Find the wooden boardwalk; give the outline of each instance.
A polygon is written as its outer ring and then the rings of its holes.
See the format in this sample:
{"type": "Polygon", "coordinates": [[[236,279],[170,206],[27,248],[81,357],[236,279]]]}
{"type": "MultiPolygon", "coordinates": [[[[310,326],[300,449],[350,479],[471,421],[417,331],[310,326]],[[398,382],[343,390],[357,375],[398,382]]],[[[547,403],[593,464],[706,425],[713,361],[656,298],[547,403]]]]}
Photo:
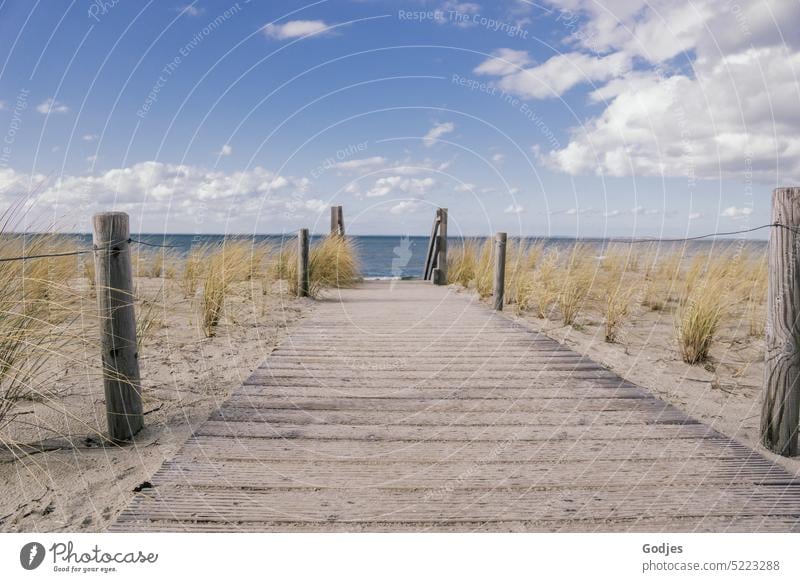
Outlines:
{"type": "Polygon", "coordinates": [[[165,463],[152,480],[154,488],[139,493],[110,529],[119,531],[800,531],[800,485],[785,470],[588,359],[452,290],[419,282],[371,282],[321,302],[238,391],[198,429],[171,461],[165,463]]]}

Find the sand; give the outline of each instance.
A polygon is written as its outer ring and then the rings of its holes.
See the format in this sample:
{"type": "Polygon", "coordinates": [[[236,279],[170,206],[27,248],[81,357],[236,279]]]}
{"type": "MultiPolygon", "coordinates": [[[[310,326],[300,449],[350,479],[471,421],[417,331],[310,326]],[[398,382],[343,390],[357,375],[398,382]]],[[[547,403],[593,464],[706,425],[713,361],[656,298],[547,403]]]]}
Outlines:
{"type": "Polygon", "coordinates": [[[135,444],[124,446],[109,445],[101,435],[105,429],[105,409],[99,359],[94,301],[86,289],[79,319],[71,323],[73,336],[82,339],[65,346],[61,355],[53,361],[54,388],[60,396],[55,407],[36,402],[21,402],[18,409],[25,413],[0,436],[7,442],[40,443],[44,452],[32,453],[15,460],[6,451],[0,455],[0,531],[51,532],[103,532],[134,495],[134,489],[143,485],[166,459],[170,459],[190,434],[258,366],[296,320],[305,315],[313,303],[288,297],[280,288],[263,295],[259,284],[238,283],[226,307],[226,314],[215,337],[206,339],[197,326],[197,305],[184,297],[173,281],[137,278],[136,283],[143,300],[138,309],[150,311],[152,323],[140,353],[146,429],[138,435],[135,444]],[[166,282],[166,300],[160,292],[166,282]]]}

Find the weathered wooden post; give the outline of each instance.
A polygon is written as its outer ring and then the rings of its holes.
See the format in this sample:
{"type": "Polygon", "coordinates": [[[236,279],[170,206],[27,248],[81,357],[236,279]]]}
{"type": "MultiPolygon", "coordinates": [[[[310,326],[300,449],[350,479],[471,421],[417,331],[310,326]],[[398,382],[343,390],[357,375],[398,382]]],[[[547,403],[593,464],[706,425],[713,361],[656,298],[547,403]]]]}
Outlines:
{"type": "Polygon", "coordinates": [[[96,290],[101,326],[101,342],[103,373],[109,436],[114,441],[129,440],[144,427],[136,333],[132,269],[129,242],[129,215],[122,212],[107,212],[93,215],[93,240],[95,251],[96,290]]]}
{"type": "Polygon", "coordinates": [[[800,188],[775,188],[772,200],[772,222],[783,226],[774,226],[771,230],[768,252],[768,294],[765,339],[766,345],[764,391],[761,420],[761,435],[764,446],[775,453],[785,456],[795,456],[798,452],[798,425],[800,421],[800,266],[797,261],[800,242],[800,188]]]}
{"type": "Polygon", "coordinates": [[[340,204],[339,206],[331,206],[331,227],[330,231],[331,235],[335,235],[344,236],[345,234],[343,214],[343,208],[340,204]]]}
{"type": "Polygon", "coordinates": [[[447,208],[440,208],[437,210],[438,230],[438,235],[436,243],[437,255],[435,262],[436,266],[432,274],[433,284],[438,285],[447,285],[447,279],[447,208]]]}
{"type": "Polygon", "coordinates": [[[308,297],[310,284],[309,279],[309,230],[305,228],[299,230],[298,237],[298,296],[303,297],[308,297]]]}
{"type": "Polygon", "coordinates": [[[503,311],[504,299],[505,273],[507,233],[503,232],[497,232],[495,238],[494,248],[495,252],[493,292],[494,302],[494,310],[503,311]]]}

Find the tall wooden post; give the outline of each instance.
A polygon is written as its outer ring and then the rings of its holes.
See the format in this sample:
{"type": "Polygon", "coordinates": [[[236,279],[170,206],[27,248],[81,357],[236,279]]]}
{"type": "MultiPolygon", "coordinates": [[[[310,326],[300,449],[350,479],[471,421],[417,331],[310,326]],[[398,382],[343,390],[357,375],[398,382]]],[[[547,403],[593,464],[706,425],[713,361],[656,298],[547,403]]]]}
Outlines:
{"type": "Polygon", "coordinates": [[[772,201],[772,223],[786,226],[774,226],[771,230],[768,252],[768,287],[767,316],[765,337],[766,345],[764,391],[761,420],[761,435],[764,446],[775,453],[785,456],[795,456],[798,452],[798,425],[800,421],[800,267],[798,253],[800,241],[800,187],[774,189],[772,201]]]}
{"type": "Polygon", "coordinates": [[[96,291],[101,325],[101,342],[103,373],[109,436],[115,441],[129,440],[144,427],[136,333],[132,269],[129,245],[129,216],[122,212],[107,212],[93,215],[93,241],[95,248],[96,291]]]}
{"type": "Polygon", "coordinates": [[[339,206],[331,206],[331,227],[330,231],[331,235],[335,235],[344,236],[345,232],[343,214],[343,208],[340,204],[339,206]]]}
{"type": "Polygon", "coordinates": [[[495,256],[493,289],[494,305],[494,310],[503,311],[504,299],[505,273],[507,233],[503,232],[497,232],[495,238],[495,256]]]}
{"type": "Polygon", "coordinates": [[[309,277],[309,230],[304,228],[299,230],[298,237],[298,296],[303,297],[308,297],[310,284],[309,277]]]}
{"type": "Polygon", "coordinates": [[[436,285],[446,285],[448,273],[447,270],[447,214],[448,212],[446,208],[440,208],[437,210],[438,224],[439,224],[437,242],[437,250],[436,267],[433,271],[433,283],[436,285]]]}

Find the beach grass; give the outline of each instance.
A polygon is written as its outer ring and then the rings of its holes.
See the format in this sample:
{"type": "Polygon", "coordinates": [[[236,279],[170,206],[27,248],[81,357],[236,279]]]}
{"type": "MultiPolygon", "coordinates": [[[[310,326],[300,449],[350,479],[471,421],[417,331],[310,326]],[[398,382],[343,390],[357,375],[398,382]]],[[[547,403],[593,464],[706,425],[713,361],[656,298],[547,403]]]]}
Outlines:
{"type": "MultiPolygon", "coordinates": [[[[52,381],[51,360],[58,356],[61,346],[70,339],[69,321],[74,318],[79,304],[78,297],[70,282],[77,275],[80,263],[77,256],[61,256],[38,259],[0,262],[0,429],[16,417],[15,408],[21,401],[35,401],[50,404],[60,399],[58,384],[52,381]]],[[[11,235],[0,233],[0,257],[10,257],[72,252],[78,247],[68,238],[53,234],[11,235]]]]}
{"type": "MultiPolygon", "coordinates": [[[[755,251],[739,243],[720,243],[706,249],[688,249],[683,245],[630,244],[614,243],[601,249],[580,243],[545,244],[541,241],[530,244],[510,239],[507,254],[506,277],[506,300],[517,314],[531,313],[540,319],[559,323],[564,326],[602,325],[602,339],[609,343],[619,342],[626,326],[634,324],[649,311],[673,320],[675,352],[680,359],[693,365],[706,362],[724,321],[731,326],[735,337],[760,338],[764,333],[767,286],[767,268],[765,251],[755,251]]],[[[480,248],[475,241],[453,248],[451,283],[475,290],[483,300],[492,296],[493,264],[493,240],[486,240],[480,248]]]]}
{"type": "MultiPolygon", "coordinates": [[[[351,238],[335,235],[324,237],[313,242],[309,250],[309,297],[318,298],[325,290],[350,287],[361,279],[358,256],[355,243],[351,238]]],[[[278,254],[276,262],[271,270],[276,277],[287,280],[289,291],[292,295],[296,295],[298,291],[298,266],[296,245],[282,249],[278,254]]]]}
{"type": "Polygon", "coordinates": [[[466,239],[459,244],[455,245],[448,255],[448,283],[460,285],[467,288],[475,278],[477,271],[480,252],[480,246],[478,241],[474,239],[466,239]]]}

